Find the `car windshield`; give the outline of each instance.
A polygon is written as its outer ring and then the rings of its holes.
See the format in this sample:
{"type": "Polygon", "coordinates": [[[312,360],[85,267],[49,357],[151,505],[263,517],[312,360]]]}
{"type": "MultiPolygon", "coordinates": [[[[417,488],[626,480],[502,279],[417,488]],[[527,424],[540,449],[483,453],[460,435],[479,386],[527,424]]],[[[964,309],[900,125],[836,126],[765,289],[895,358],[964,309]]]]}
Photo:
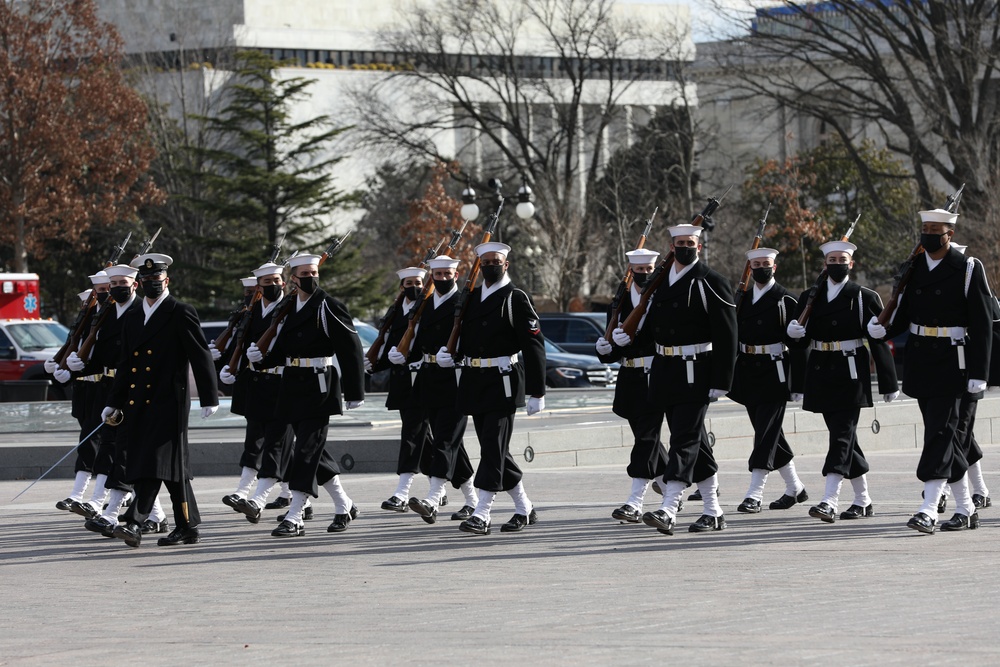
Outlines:
{"type": "Polygon", "coordinates": [[[43,321],[8,324],[7,330],[18,346],[25,351],[37,351],[47,348],[56,348],[61,347],[67,338],[69,331],[65,326],[57,322],[43,321]]]}
{"type": "Polygon", "coordinates": [[[355,322],[354,324],[364,347],[370,347],[376,339],[379,331],[374,327],[368,324],[361,322],[355,322]]]}

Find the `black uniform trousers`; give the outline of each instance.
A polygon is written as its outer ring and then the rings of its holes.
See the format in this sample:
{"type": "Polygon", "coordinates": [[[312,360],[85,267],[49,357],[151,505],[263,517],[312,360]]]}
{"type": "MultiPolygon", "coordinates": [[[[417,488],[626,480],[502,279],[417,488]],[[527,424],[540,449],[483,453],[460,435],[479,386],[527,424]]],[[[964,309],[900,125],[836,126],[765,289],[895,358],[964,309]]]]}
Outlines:
{"type": "Polygon", "coordinates": [[[510,491],[522,480],[522,472],[509,452],[509,446],[512,435],[514,411],[507,409],[472,415],[481,450],[481,456],[474,483],[476,488],[493,492],[510,491]]]}
{"type": "Polygon", "coordinates": [[[860,407],[854,407],[843,410],[824,412],[822,414],[829,432],[829,442],[828,451],[822,471],[823,476],[833,473],[839,474],[848,479],[853,479],[867,473],[870,467],[860,447],[857,437],[857,427],[860,416],[860,407]]]}
{"type": "Polygon", "coordinates": [[[657,411],[633,416],[627,419],[633,435],[633,445],[630,456],[630,461],[626,469],[629,478],[654,479],[662,476],[666,468],[667,452],[660,438],[664,416],[662,412],[657,411]]]}
{"type": "Polygon", "coordinates": [[[275,420],[264,423],[264,442],[262,447],[258,479],[277,479],[282,481],[286,480],[288,468],[292,455],[294,439],[294,433],[290,425],[282,421],[275,420]]]}
{"type": "Polygon", "coordinates": [[[402,424],[401,430],[400,447],[397,464],[396,474],[412,473],[416,474],[426,469],[429,462],[429,451],[424,453],[431,439],[431,429],[425,410],[421,408],[401,408],[399,411],[402,424]]]}
{"type": "Polygon", "coordinates": [[[161,484],[167,488],[172,504],[173,516],[175,526],[180,529],[197,527],[201,523],[201,519],[196,500],[189,479],[182,482],[172,481],[164,481],[153,478],[141,478],[134,483],[135,500],[126,512],[125,521],[141,524],[147,520],[152,510],[156,497],[160,490],[161,484]]]}
{"type": "Polygon", "coordinates": [[[974,436],[974,427],[978,403],[978,399],[968,392],[963,392],[959,408],[959,418],[956,435],[958,445],[965,457],[970,467],[983,458],[983,452],[974,436]]]}
{"type": "Polygon", "coordinates": [[[251,468],[259,471],[261,466],[262,454],[266,440],[265,436],[266,430],[266,423],[248,416],[244,444],[244,449],[240,459],[240,464],[241,468],[251,468]]]}
{"type": "Polygon", "coordinates": [[[708,407],[707,396],[704,402],[669,405],[665,407],[665,416],[670,433],[669,446],[664,474],[665,481],[682,481],[689,485],[693,482],[703,481],[716,473],[718,469],[704,426],[704,422],[708,407]]]}
{"type": "MultiPolygon", "coordinates": [[[[74,394],[83,393],[81,397],[75,396],[75,400],[80,401],[83,417],[78,418],[80,429],[79,441],[83,441],[101,422],[100,415],[103,409],[104,405],[95,408],[97,395],[106,398],[107,392],[98,392],[97,382],[77,380],[74,384],[74,394]]],[[[96,460],[103,428],[95,433],[77,448],[77,455],[73,472],[93,472],[96,460]]]]}
{"type": "Polygon", "coordinates": [[[770,403],[764,403],[753,405],[746,405],[746,410],[754,429],[754,444],[748,463],[749,470],[760,469],[771,471],[784,467],[793,459],[793,453],[783,431],[783,421],[786,409],[786,401],[770,403]]]}
{"type": "Polygon", "coordinates": [[[329,415],[317,418],[306,418],[291,424],[295,439],[293,451],[287,477],[290,490],[307,493],[318,498],[318,488],[342,472],[338,464],[325,448],[329,425],[329,415]]]}
{"type": "Polygon", "coordinates": [[[951,483],[959,481],[966,473],[969,465],[957,441],[957,435],[961,397],[940,397],[918,398],[918,404],[923,418],[924,428],[924,443],[917,469],[918,480],[925,482],[937,479],[946,479],[951,483]]]}
{"type": "Polygon", "coordinates": [[[430,434],[429,455],[425,471],[430,476],[450,480],[454,488],[459,488],[473,476],[474,470],[464,445],[463,437],[467,426],[468,417],[451,408],[425,408],[427,420],[430,426],[430,434]]]}

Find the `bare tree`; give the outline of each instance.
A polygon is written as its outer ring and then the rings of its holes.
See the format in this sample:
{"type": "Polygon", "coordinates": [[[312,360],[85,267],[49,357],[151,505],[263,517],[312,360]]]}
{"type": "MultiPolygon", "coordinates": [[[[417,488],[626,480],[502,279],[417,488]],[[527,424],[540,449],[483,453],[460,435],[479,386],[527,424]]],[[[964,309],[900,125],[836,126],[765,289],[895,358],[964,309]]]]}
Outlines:
{"type": "Polygon", "coordinates": [[[588,226],[594,219],[594,203],[587,195],[600,177],[611,150],[611,134],[623,136],[628,132],[627,105],[657,106],[674,103],[678,93],[674,61],[687,34],[673,26],[640,24],[617,13],[613,0],[525,0],[521,2],[445,0],[430,7],[417,5],[405,10],[398,23],[378,36],[388,52],[394,52],[398,67],[372,87],[354,93],[359,129],[367,143],[447,162],[456,158],[463,164],[461,178],[479,182],[493,175],[514,183],[524,174],[534,190],[538,214],[532,221],[501,226],[504,234],[546,249],[548,271],[542,275],[542,291],[563,309],[580,293],[594,236],[588,226]],[[663,33],[674,36],[669,49],[664,46],[663,33]]]}

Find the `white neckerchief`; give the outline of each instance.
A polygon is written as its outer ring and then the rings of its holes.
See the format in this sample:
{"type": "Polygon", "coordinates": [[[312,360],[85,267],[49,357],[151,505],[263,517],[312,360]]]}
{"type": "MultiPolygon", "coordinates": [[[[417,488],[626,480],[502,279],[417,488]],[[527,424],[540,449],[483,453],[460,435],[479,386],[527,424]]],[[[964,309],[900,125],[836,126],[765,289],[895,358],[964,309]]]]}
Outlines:
{"type": "Polygon", "coordinates": [[[296,312],[299,312],[309,301],[313,296],[311,293],[308,298],[304,301],[297,296],[296,297],[296,312]]]}
{"type": "Polygon", "coordinates": [[[755,281],[753,288],[753,294],[752,303],[756,303],[759,299],[773,287],[775,283],[775,279],[773,277],[768,281],[763,288],[759,287],[755,281]]]}
{"type": "Polygon", "coordinates": [[[262,301],[262,319],[267,317],[269,313],[273,310],[280,301],[280,298],[278,301],[274,301],[269,304],[265,306],[262,301]]]}
{"type": "Polygon", "coordinates": [[[631,301],[633,308],[637,306],[640,300],[641,296],[641,290],[638,289],[633,281],[630,292],[631,301]]]}
{"type": "Polygon", "coordinates": [[[134,291],[130,294],[130,298],[124,303],[116,303],[116,318],[120,319],[126,310],[131,306],[135,299],[136,295],[134,291]]]}
{"type": "Polygon", "coordinates": [[[934,269],[940,264],[943,259],[943,257],[940,259],[932,259],[928,253],[924,252],[929,272],[934,269]]]}
{"type": "Polygon", "coordinates": [[[402,307],[403,315],[408,315],[415,305],[415,301],[411,301],[410,299],[404,296],[402,307]]]}
{"type": "Polygon", "coordinates": [[[679,270],[676,268],[682,265],[675,260],[672,264],[668,278],[671,287],[675,283],[692,268],[698,263],[699,259],[697,256],[692,263],[679,270]]]}
{"type": "Polygon", "coordinates": [[[844,279],[841,283],[836,283],[828,278],[827,302],[832,302],[837,297],[849,280],[849,277],[844,279]]]}
{"type": "Polygon", "coordinates": [[[443,303],[449,299],[453,294],[457,292],[457,285],[453,285],[450,291],[442,295],[438,293],[436,288],[434,294],[434,308],[436,309],[443,303]]]}
{"type": "Polygon", "coordinates": [[[484,301],[490,295],[511,282],[506,272],[501,279],[501,280],[489,287],[485,286],[485,281],[482,286],[481,301],[484,301]]]}
{"type": "Polygon", "coordinates": [[[160,305],[169,294],[169,289],[164,286],[164,290],[160,297],[151,305],[145,297],[142,303],[145,315],[144,324],[147,324],[153,313],[157,310],[160,305]]]}

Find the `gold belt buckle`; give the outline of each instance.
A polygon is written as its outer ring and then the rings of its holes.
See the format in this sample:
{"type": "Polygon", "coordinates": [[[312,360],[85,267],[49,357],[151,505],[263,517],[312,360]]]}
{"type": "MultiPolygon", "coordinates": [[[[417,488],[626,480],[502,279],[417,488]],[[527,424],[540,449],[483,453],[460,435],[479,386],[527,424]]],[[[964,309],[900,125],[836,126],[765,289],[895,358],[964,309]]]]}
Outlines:
{"type": "Polygon", "coordinates": [[[745,349],[746,353],[752,354],[756,354],[757,352],[757,346],[755,345],[745,345],[745,349]]]}
{"type": "Polygon", "coordinates": [[[474,368],[478,368],[482,366],[482,362],[481,359],[475,358],[469,360],[469,365],[474,368]]]}
{"type": "Polygon", "coordinates": [[[297,367],[301,366],[301,359],[297,358],[293,358],[295,359],[291,359],[291,364],[293,367],[297,367]]]}
{"type": "Polygon", "coordinates": [[[935,326],[933,327],[924,327],[924,336],[938,337],[939,327],[935,326]]]}

